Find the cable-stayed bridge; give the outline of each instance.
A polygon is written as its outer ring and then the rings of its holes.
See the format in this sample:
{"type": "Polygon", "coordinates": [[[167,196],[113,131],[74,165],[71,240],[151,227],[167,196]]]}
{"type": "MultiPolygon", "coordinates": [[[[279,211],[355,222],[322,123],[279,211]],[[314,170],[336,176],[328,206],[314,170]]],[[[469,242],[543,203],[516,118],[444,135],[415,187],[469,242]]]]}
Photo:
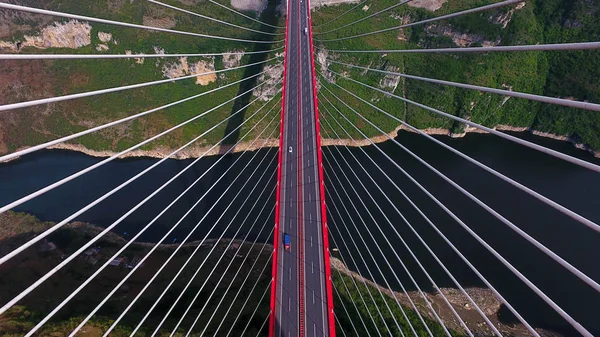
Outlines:
{"type": "MultiPolygon", "coordinates": [[[[177,106],[201,100],[215,104],[159,131],[152,129],[142,139],[49,183],[34,182],[0,207],[0,214],[25,209],[29,203],[56,196],[55,192],[79,183],[123,158],[175,134],[194,133],[155,161],[116,183],[108,182],[101,193],[80,185],[88,198],[69,215],[41,229],[18,229],[28,234],[2,248],[0,267],[4,274],[0,320],[11,321],[23,304],[44,302],[44,309],[24,305],[35,312],[34,321],[16,334],[27,336],[50,335],[54,322],[73,312],[73,303],[86,303],[91,309],[70,315],[67,336],[87,335],[99,316],[110,316],[99,335],[199,336],[408,336],[551,335],[554,326],[561,334],[591,336],[600,333],[599,315],[591,309],[600,304],[598,237],[600,215],[573,206],[568,200],[535,188],[440,138],[431,135],[369,95],[381,95],[399,105],[415,107],[438,117],[491,135],[531,153],[586,172],[600,173],[598,161],[558,150],[407,98],[406,93],[372,85],[369,76],[385,76],[598,113],[600,104],[571,98],[555,97],[417,75],[340,60],[340,55],[387,55],[391,54],[458,55],[509,53],[596,53],[600,46],[597,41],[411,49],[362,48],[367,38],[376,46],[378,35],[503,9],[510,12],[527,1],[505,0],[389,27],[378,27],[378,19],[411,2],[404,0],[370,13],[368,1],[354,2],[347,10],[319,25],[313,26],[309,0],[287,0],[282,11],[285,24],[264,20],[275,15],[275,3],[270,3],[262,16],[247,15],[219,1],[207,0],[214,12],[185,4],[147,0],[142,3],[223,28],[190,30],[120,20],[8,2],[0,3],[1,11],[45,16],[134,30],[207,41],[248,46],[244,51],[213,50],[203,53],[37,53],[25,48],[0,55],[0,62],[70,62],[76,60],[110,62],[239,57],[241,64],[189,72],[175,77],[0,104],[0,113],[28,113],[28,109],[114,94],[128,95],[136,90],[215,77],[217,86],[149,109],[99,123],[0,155],[1,185],[14,185],[9,168],[37,152],[132,123],[177,106]],[[116,215],[105,226],[80,240],[24,284],[11,277],[42,254],[56,249],[53,237],[95,210],[116,215]],[[487,175],[477,186],[458,179],[449,164],[431,164],[431,159],[388,131],[382,120],[398,125],[487,175]],[[549,230],[565,226],[556,233],[571,233],[579,240],[563,247],[508,213],[526,199],[543,208],[543,216],[557,220],[549,230]],[[141,209],[149,219],[128,232],[96,260],[101,244],[141,209]],[[67,293],[45,294],[43,289],[70,276],[65,271],[86,261],[86,276],[76,277],[67,293]],[[465,272],[487,289],[507,320],[488,310],[485,301],[465,285],[465,272]],[[167,178],[159,170],[194,146],[216,138],[167,178]],[[136,191],[142,198],[124,201],[124,210],[109,201],[129,191],[141,181],[149,184],[136,191]],[[488,233],[483,225],[465,220],[466,204],[477,206],[479,220],[496,227],[488,233]],[[116,279],[110,270],[129,254],[136,255],[116,279]],[[491,187],[499,183],[521,193],[514,200],[491,187]],[[320,147],[325,139],[346,139],[339,146],[320,147]],[[169,194],[168,201],[158,208],[155,200],[169,194]],[[234,80],[220,81],[234,72],[242,74],[234,80]],[[506,275],[507,284],[499,283],[495,273],[506,275]],[[521,255],[510,252],[511,243],[519,246],[521,255]],[[542,325],[532,312],[548,317],[542,325]],[[151,234],[156,242],[139,246],[151,234]],[[283,69],[280,77],[269,75],[276,68],[283,69]],[[442,190],[453,193],[452,199],[440,195],[442,190]],[[498,245],[499,238],[510,238],[510,243],[498,245]],[[352,270],[333,265],[335,259],[352,270]],[[113,283],[96,287],[105,278],[113,283]],[[486,255],[475,263],[474,255],[486,255]]],[[[33,174],[44,176],[44,167],[33,174]]]]}

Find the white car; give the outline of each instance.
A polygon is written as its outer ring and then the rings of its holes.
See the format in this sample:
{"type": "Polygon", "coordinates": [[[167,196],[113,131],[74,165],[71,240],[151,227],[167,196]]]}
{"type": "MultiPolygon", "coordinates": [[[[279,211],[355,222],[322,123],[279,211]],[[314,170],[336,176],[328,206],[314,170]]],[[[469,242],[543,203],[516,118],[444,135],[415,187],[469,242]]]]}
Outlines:
{"type": "Polygon", "coordinates": [[[290,146],[288,150],[289,153],[292,153],[292,147],[290,146]]]}
{"type": "Polygon", "coordinates": [[[308,28],[306,26],[304,29],[304,33],[306,36],[308,32],[308,28]]]}

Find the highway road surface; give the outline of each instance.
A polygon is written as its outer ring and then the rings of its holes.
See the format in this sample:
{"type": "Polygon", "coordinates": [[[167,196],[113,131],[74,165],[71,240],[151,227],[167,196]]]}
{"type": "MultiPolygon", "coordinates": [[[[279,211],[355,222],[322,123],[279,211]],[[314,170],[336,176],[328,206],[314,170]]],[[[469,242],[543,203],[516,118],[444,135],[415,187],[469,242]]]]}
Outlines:
{"type": "Polygon", "coordinates": [[[308,27],[308,2],[304,0],[288,0],[288,31],[286,51],[286,80],[283,128],[282,159],[280,193],[279,242],[283,242],[283,236],[287,233],[290,237],[290,249],[286,251],[283,245],[279,246],[277,258],[278,270],[276,295],[275,336],[291,337],[298,336],[329,336],[324,265],[323,235],[322,231],[319,186],[319,172],[317,162],[316,121],[314,106],[311,55],[308,27]]]}

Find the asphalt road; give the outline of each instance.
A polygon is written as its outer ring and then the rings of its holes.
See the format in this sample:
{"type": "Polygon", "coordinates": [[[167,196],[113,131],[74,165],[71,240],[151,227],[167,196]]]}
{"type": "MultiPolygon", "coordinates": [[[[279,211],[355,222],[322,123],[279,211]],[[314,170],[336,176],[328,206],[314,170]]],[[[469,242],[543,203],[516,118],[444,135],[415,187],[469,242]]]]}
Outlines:
{"type": "Polygon", "coordinates": [[[313,97],[313,89],[309,35],[304,31],[308,24],[308,4],[306,0],[288,0],[288,40],[286,48],[286,86],[284,114],[283,146],[280,205],[279,234],[282,243],[284,234],[289,234],[291,243],[290,251],[286,251],[282,244],[278,254],[278,273],[275,321],[275,335],[288,337],[295,336],[328,336],[327,307],[324,268],[324,255],[320,208],[319,181],[317,161],[316,124],[313,97]]]}

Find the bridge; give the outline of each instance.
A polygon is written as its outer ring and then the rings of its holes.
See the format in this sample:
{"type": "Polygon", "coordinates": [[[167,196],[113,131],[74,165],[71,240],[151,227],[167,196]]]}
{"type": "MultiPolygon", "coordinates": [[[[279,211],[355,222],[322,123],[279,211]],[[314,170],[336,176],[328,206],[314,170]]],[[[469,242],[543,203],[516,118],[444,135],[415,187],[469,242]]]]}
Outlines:
{"type": "Polygon", "coordinates": [[[446,100],[446,90],[462,90],[504,105],[507,101],[534,102],[544,108],[568,108],[578,122],[600,111],[600,105],[586,97],[551,96],[534,87],[494,87],[426,75],[441,55],[452,55],[454,67],[475,56],[568,53],[597,60],[600,35],[591,40],[444,47],[415,44],[402,35],[407,31],[463,19],[511,18],[530,1],[502,0],[442,13],[403,12],[412,0],[379,3],[364,0],[333,9],[326,6],[320,24],[313,24],[310,0],[267,1],[261,16],[233,9],[227,1],[187,2],[147,0],[129,4],[147,13],[169,13],[173,25],[144,18],[143,23],[124,20],[126,9],[113,17],[75,11],[92,10],[93,6],[25,5],[18,1],[0,3],[5,20],[60,18],[53,26],[90,24],[92,36],[85,50],[32,48],[35,38],[20,42],[1,41],[0,67],[20,69],[1,88],[8,93],[25,86],[27,91],[26,72],[62,69],[68,74],[75,65],[117,76],[101,88],[69,76],[69,84],[51,96],[6,96],[0,103],[0,265],[0,330],[14,335],[45,336],[57,333],[72,336],[99,333],[104,336],[376,336],[599,336],[597,308],[600,304],[599,233],[596,190],[600,161],[588,153],[502,129],[470,115],[476,103],[453,112],[417,101],[405,88],[426,93],[429,102],[446,100]],[[499,149],[472,147],[434,135],[407,112],[418,111],[429,121],[444,121],[454,129],[484,133],[507,150],[495,157],[483,156],[499,149]],[[65,156],[52,166],[48,149],[94,147],[115,133],[124,136],[110,149],[71,165],[65,156]],[[119,51],[130,31],[143,32],[143,45],[190,46],[188,50],[119,51]],[[82,102],[107,114],[98,119],[74,121],[73,102],[82,102]],[[421,58],[420,73],[410,73],[398,59],[410,55],[421,58]],[[48,117],[56,128],[39,135],[35,118],[48,117]],[[517,151],[534,164],[503,162],[517,151]],[[122,42],[98,33],[117,26],[122,42]],[[389,40],[407,42],[395,50],[382,47],[389,40]],[[379,26],[387,15],[401,24],[379,26]],[[121,160],[142,153],[156,158],[121,160]],[[401,87],[384,85],[388,79],[404,83],[401,87]],[[20,212],[39,214],[42,222],[20,212]],[[133,100],[144,100],[141,112],[133,100]],[[550,180],[560,193],[546,188],[550,180]]]}

